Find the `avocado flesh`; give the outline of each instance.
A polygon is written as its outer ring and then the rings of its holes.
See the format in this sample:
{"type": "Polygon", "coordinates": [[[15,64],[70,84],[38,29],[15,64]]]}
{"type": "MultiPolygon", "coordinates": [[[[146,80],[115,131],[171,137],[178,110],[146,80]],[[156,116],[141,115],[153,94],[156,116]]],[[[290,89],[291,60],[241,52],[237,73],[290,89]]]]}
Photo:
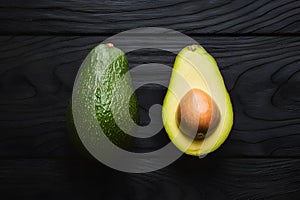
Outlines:
{"type": "Polygon", "coordinates": [[[223,79],[216,62],[213,57],[208,54],[204,48],[198,45],[191,45],[193,46],[188,46],[181,50],[177,56],[174,64],[169,86],[163,104],[162,113],[162,117],[165,129],[172,142],[182,151],[190,155],[199,156],[207,154],[217,149],[226,139],[233,125],[233,112],[230,97],[224,84],[223,79]],[[181,99],[189,91],[194,88],[198,88],[209,94],[218,106],[220,113],[220,119],[216,128],[207,136],[203,140],[199,140],[186,136],[180,129],[176,123],[176,112],[181,99]]]}
{"type": "MultiPolygon", "coordinates": [[[[77,102],[80,107],[72,108],[80,110],[80,121],[86,121],[88,115],[95,115],[100,126],[104,134],[115,144],[126,149],[133,137],[123,132],[124,128],[127,130],[133,130],[130,123],[128,121],[132,119],[137,124],[139,120],[139,113],[137,99],[131,85],[131,79],[128,70],[128,62],[124,52],[117,48],[106,44],[100,44],[93,49],[87,56],[84,61],[77,76],[77,86],[73,92],[77,94],[77,102]],[[121,120],[122,129],[116,124],[112,109],[117,110],[118,116],[121,120]],[[126,104],[128,104],[127,98],[130,98],[128,107],[126,104]],[[129,108],[129,116],[127,115],[128,111],[129,108]],[[92,90],[92,96],[90,95],[92,90]]],[[[73,137],[78,138],[78,134],[75,127],[72,112],[69,112],[67,120],[72,134],[77,134],[73,137]]],[[[97,140],[97,134],[87,128],[84,137],[88,137],[92,140],[97,140]]],[[[90,123],[90,129],[94,125],[89,122],[84,123],[90,123]]],[[[78,147],[78,141],[74,144],[78,147]]]]}

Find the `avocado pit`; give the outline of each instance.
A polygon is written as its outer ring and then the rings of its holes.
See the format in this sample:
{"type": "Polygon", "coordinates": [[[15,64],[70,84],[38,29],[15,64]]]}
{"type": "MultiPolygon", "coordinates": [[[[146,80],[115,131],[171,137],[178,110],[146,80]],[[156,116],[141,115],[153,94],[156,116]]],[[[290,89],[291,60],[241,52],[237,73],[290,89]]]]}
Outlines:
{"type": "Polygon", "coordinates": [[[220,112],[217,105],[214,101],[207,93],[200,89],[194,88],[185,94],[181,100],[178,106],[176,114],[177,124],[182,132],[186,135],[194,139],[199,140],[203,139],[207,133],[216,128],[220,120],[220,112]]]}

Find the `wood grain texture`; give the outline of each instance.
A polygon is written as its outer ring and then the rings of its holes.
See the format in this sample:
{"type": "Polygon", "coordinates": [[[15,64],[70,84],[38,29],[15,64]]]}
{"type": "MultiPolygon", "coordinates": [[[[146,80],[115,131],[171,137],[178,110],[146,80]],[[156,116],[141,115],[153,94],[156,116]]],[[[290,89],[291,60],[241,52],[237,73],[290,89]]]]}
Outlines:
{"type": "MultiPolygon", "coordinates": [[[[300,45],[300,0],[203,0],[199,1],[177,0],[139,1],[103,0],[39,0],[1,0],[0,5],[0,102],[0,193],[2,199],[115,199],[142,200],[153,199],[192,200],[196,199],[239,200],[298,200],[300,195],[300,45]],[[174,29],[192,36],[216,58],[233,102],[235,123],[229,138],[217,151],[201,159],[184,155],[169,166],[155,172],[143,174],[128,174],[113,170],[94,160],[85,159],[72,143],[72,137],[68,132],[66,126],[66,108],[70,99],[74,80],[81,63],[90,50],[109,36],[121,31],[146,26],[156,26],[174,29]]],[[[150,122],[149,110],[152,105],[162,103],[166,90],[163,86],[151,84],[138,89],[137,94],[140,104],[141,124],[145,125],[150,122]]],[[[144,49],[128,53],[128,57],[131,69],[142,64],[151,63],[161,63],[171,66],[175,58],[174,54],[160,50],[144,49]]],[[[132,147],[139,152],[153,151],[170,142],[163,128],[159,133],[150,139],[136,140],[132,147]]],[[[146,44],[149,48],[161,45],[162,38],[145,41],[141,35],[133,35],[132,37],[113,42],[119,47],[134,47],[146,44]]],[[[131,72],[135,84],[142,82],[145,78],[154,77],[162,83],[168,83],[170,75],[168,71],[153,71],[149,73],[131,72]]],[[[175,38],[167,37],[162,39],[168,47],[184,46],[183,42],[175,38]]]]}
{"type": "Polygon", "coordinates": [[[188,199],[231,200],[281,200],[285,199],[294,200],[299,199],[300,187],[299,159],[202,159],[185,157],[178,160],[170,166],[155,172],[144,174],[126,174],[112,170],[100,164],[92,163],[84,161],[74,160],[22,159],[13,160],[0,159],[0,187],[1,195],[9,199],[62,199],[66,198],[73,199],[119,199],[142,200],[154,199],[159,200],[169,199],[176,200],[188,199]]]}
{"type": "Polygon", "coordinates": [[[30,0],[25,2],[22,0],[2,0],[0,3],[0,21],[1,29],[0,34],[98,34],[110,34],[138,27],[153,26],[159,26],[171,28],[191,34],[197,33],[204,34],[250,34],[254,33],[259,34],[268,34],[272,33],[281,34],[299,34],[300,28],[299,16],[300,2],[297,0],[262,0],[258,1],[252,0],[243,1],[237,0],[204,0],[198,1],[178,0],[170,1],[166,0],[152,1],[141,0],[137,1],[109,0],[105,1],[87,0],[74,0],[70,1],[62,0],[42,0],[38,1],[30,0]]]}
{"type": "MultiPolygon", "coordinates": [[[[224,157],[239,157],[243,156],[254,157],[300,157],[300,151],[300,102],[300,78],[299,69],[300,37],[195,37],[216,59],[224,77],[226,86],[230,92],[234,108],[235,123],[229,138],[225,143],[214,155],[224,157]]],[[[84,58],[93,47],[103,41],[105,37],[58,37],[42,36],[38,37],[22,36],[15,37],[0,37],[0,131],[0,157],[65,157],[77,155],[71,143],[65,125],[65,117],[66,107],[71,96],[73,82],[77,72],[84,58]]],[[[171,53],[149,49],[136,51],[128,54],[128,58],[132,68],[138,65],[152,62],[172,65],[175,55],[171,53]]],[[[158,86],[149,85],[138,90],[138,96],[141,106],[142,123],[146,125],[149,121],[148,110],[152,104],[162,103],[166,89],[158,86]]],[[[163,129],[159,135],[152,140],[142,141],[142,148],[148,151],[160,147],[169,141],[163,129]]],[[[152,72],[149,76],[154,76],[158,79],[163,79],[170,74],[152,72]]]]}

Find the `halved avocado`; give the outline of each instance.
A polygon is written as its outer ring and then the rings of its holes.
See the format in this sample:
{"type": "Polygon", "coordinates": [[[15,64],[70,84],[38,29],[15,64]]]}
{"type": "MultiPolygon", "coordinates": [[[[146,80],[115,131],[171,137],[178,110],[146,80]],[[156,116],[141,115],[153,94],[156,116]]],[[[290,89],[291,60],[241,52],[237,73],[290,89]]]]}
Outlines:
{"type": "Polygon", "coordinates": [[[212,56],[208,54],[204,48],[198,45],[185,46],[176,57],[167,93],[163,102],[162,117],[165,129],[172,142],[182,151],[190,155],[199,156],[207,154],[217,149],[226,139],[233,125],[233,111],[230,97],[224,84],[223,79],[216,62],[212,56]],[[206,128],[204,124],[206,121],[210,122],[206,128]],[[202,110],[206,110],[205,116],[203,116],[202,110]],[[192,126],[196,121],[197,127],[192,126]],[[210,119],[203,120],[205,117],[210,119]]]}

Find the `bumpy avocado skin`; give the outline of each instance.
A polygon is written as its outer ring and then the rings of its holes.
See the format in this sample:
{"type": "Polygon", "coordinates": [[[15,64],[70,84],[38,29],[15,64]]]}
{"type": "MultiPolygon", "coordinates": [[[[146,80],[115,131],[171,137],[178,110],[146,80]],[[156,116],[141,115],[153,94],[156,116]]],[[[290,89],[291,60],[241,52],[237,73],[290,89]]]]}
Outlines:
{"type": "Polygon", "coordinates": [[[225,86],[223,79],[216,62],[212,56],[206,52],[204,48],[198,45],[192,45],[183,48],[177,56],[174,65],[168,89],[163,104],[162,113],[162,117],[165,129],[169,137],[174,144],[176,146],[184,153],[195,156],[202,156],[214,151],[225,141],[229,134],[233,124],[233,111],[230,97],[225,86]],[[179,128],[176,122],[176,110],[181,99],[189,90],[195,88],[201,89],[211,96],[216,103],[220,111],[220,121],[216,129],[212,131],[209,135],[202,140],[195,140],[186,136],[179,128]]]}
{"type": "Polygon", "coordinates": [[[66,118],[67,118],[66,123],[67,130],[69,134],[71,141],[75,148],[79,153],[80,154],[84,157],[90,159],[88,160],[93,160],[93,156],[88,152],[81,141],[76,129],[73,118],[72,109],[72,102],[70,101],[67,107],[66,118]]]}
{"type": "MultiPolygon", "coordinates": [[[[93,98],[95,108],[92,110],[96,113],[89,113],[92,114],[96,114],[97,119],[104,134],[115,144],[122,148],[127,148],[133,137],[123,132],[116,123],[112,111],[112,107],[118,111],[118,116],[122,118],[122,127],[127,127],[128,131],[130,124],[126,124],[128,121],[125,114],[129,110],[126,110],[128,101],[125,100],[128,94],[132,94],[129,103],[129,109],[130,117],[135,123],[139,123],[139,112],[137,99],[131,85],[131,79],[128,70],[128,62],[124,53],[119,49],[115,47],[110,47],[104,44],[100,44],[90,52],[83,63],[79,81],[81,81],[79,88],[84,91],[74,91],[80,94],[81,102],[87,99],[86,103],[91,97],[87,96],[85,91],[91,84],[95,89],[96,87],[93,98]],[[122,80],[121,84],[117,81],[122,80]]],[[[67,121],[69,129],[73,136],[73,140],[76,146],[82,149],[82,143],[78,141],[79,139],[73,120],[72,112],[68,111],[67,114],[67,121]]],[[[87,130],[86,136],[96,137],[89,134],[87,130]]],[[[82,120],[85,120],[83,116],[87,113],[83,113],[82,120]]],[[[89,107],[89,104],[84,107],[89,107]]],[[[70,104],[69,109],[70,111],[71,106],[70,104]]]]}

